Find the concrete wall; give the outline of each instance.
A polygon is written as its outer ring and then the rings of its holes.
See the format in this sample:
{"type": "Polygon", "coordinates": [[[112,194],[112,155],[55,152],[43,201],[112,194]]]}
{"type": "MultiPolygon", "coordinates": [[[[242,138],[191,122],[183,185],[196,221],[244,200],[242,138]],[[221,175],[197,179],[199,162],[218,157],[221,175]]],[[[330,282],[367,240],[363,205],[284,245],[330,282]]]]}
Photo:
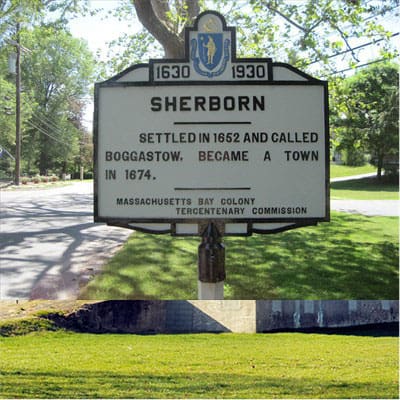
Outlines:
{"type": "Polygon", "coordinates": [[[338,300],[322,301],[306,300],[302,301],[298,300],[275,300],[271,301],[257,301],[257,332],[264,332],[276,330],[289,329],[330,328],[354,326],[399,321],[399,302],[387,300],[338,300]]]}
{"type": "Polygon", "coordinates": [[[341,301],[260,300],[256,301],[248,300],[225,301],[108,301],[85,305],[80,309],[67,317],[67,324],[72,328],[84,331],[93,332],[157,333],[177,333],[226,332],[249,333],[312,328],[326,328],[355,326],[399,321],[399,301],[384,300],[380,301],[363,301],[359,300],[341,301]]]}
{"type": "Polygon", "coordinates": [[[166,318],[166,303],[162,301],[106,301],[84,305],[76,311],[67,316],[64,322],[67,328],[74,329],[85,332],[104,333],[160,333],[165,330],[166,318]]]}
{"type": "MultiPolygon", "coordinates": [[[[200,312],[203,317],[203,321],[205,315],[207,321],[216,321],[223,326],[226,331],[241,333],[249,333],[256,332],[256,300],[242,300],[232,301],[216,300],[202,301],[198,300],[196,301],[189,301],[193,308],[195,316],[200,312]]],[[[196,331],[200,332],[205,329],[201,323],[196,326],[196,331]]]]}

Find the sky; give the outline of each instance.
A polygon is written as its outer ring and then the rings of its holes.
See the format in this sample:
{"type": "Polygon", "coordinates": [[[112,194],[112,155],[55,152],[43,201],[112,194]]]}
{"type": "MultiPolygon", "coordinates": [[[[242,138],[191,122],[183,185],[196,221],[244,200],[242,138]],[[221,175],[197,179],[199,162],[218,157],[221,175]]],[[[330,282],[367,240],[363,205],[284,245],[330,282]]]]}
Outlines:
{"type": "MultiPolygon", "coordinates": [[[[76,37],[85,40],[88,44],[89,49],[95,54],[100,51],[101,60],[106,60],[108,48],[107,43],[127,32],[131,33],[141,28],[141,24],[137,21],[133,21],[132,26],[127,26],[127,24],[119,22],[118,19],[110,16],[106,17],[108,12],[112,11],[118,3],[118,0],[90,0],[90,6],[94,9],[101,8],[105,10],[100,14],[95,16],[80,17],[72,20],[69,23],[71,34],[76,37]]],[[[86,128],[90,131],[92,130],[94,105],[92,100],[87,103],[83,122],[86,128]]]]}
{"type": "MultiPolygon", "coordinates": [[[[124,33],[133,33],[141,29],[141,25],[133,15],[131,23],[121,22],[116,18],[110,16],[104,17],[118,5],[118,0],[91,0],[90,4],[93,9],[100,8],[104,10],[101,14],[94,16],[81,17],[70,21],[69,25],[72,35],[78,38],[86,40],[90,49],[93,53],[100,52],[101,59],[106,60],[108,49],[107,43],[119,37],[124,33]]],[[[366,62],[377,57],[377,46],[368,46],[359,52],[361,62],[366,62]]],[[[399,32],[398,21],[394,18],[384,18],[380,23],[393,32],[399,32]]],[[[90,130],[92,125],[93,107],[93,103],[91,100],[87,106],[84,119],[85,126],[90,130]]],[[[341,57],[336,57],[337,65],[338,70],[348,67],[346,62],[341,61],[341,57]]],[[[398,50],[400,47],[400,35],[392,39],[398,50]]],[[[358,44],[366,43],[364,39],[360,38],[358,44]]]]}
{"type": "MultiPolygon", "coordinates": [[[[105,10],[98,15],[94,16],[81,17],[74,19],[69,22],[70,29],[73,36],[86,40],[89,46],[89,49],[94,53],[100,49],[103,57],[106,57],[107,49],[107,43],[114,39],[118,38],[122,33],[132,33],[141,28],[140,22],[136,21],[131,25],[119,22],[117,18],[109,16],[106,18],[108,12],[112,11],[118,3],[118,0],[91,0],[90,4],[93,9],[101,8],[105,10]]],[[[136,19],[134,16],[132,20],[136,19]]]]}
{"type": "MultiPolygon", "coordinates": [[[[105,58],[107,53],[107,43],[114,39],[118,38],[122,33],[132,33],[140,29],[141,25],[137,20],[135,16],[132,16],[132,20],[130,24],[120,22],[117,18],[110,16],[106,18],[107,13],[113,10],[119,2],[118,0],[90,0],[90,4],[93,9],[101,8],[105,11],[100,14],[95,16],[80,17],[70,21],[69,25],[73,36],[86,40],[88,43],[89,47],[94,53],[100,49],[103,58],[105,58]]],[[[399,31],[398,22],[395,17],[391,18],[386,17],[378,21],[386,28],[395,31],[399,31]]],[[[366,59],[374,56],[375,49],[371,47],[362,51],[362,57],[366,59]]],[[[400,40],[396,39],[398,48],[400,40]]],[[[289,2],[294,2],[291,0],[286,0],[289,2]]],[[[362,37],[359,42],[362,43],[362,37]]]]}

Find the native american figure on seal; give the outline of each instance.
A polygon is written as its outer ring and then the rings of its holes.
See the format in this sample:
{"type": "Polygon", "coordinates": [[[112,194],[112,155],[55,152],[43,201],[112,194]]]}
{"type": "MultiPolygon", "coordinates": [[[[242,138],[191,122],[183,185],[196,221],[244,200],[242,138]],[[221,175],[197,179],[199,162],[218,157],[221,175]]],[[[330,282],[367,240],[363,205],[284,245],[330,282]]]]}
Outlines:
{"type": "Polygon", "coordinates": [[[213,65],[213,61],[216,51],[216,45],[212,37],[213,36],[208,36],[208,40],[207,44],[202,43],[204,47],[207,48],[207,63],[211,65],[212,63],[213,65]]]}

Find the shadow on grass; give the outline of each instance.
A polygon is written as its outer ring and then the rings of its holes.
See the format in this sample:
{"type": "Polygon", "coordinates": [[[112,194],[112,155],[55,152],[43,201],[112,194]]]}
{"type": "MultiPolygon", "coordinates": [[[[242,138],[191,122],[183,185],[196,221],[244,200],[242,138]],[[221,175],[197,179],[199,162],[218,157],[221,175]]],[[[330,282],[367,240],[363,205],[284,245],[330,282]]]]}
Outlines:
{"type": "Polygon", "coordinates": [[[384,337],[399,337],[399,325],[396,321],[392,323],[386,323],[372,324],[357,326],[348,327],[328,328],[311,328],[307,329],[287,330],[283,330],[274,332],[274,333],[287,332],[296,332],[316,334],[333,335],[355,336],[368,337],[377,337],[375,338],[384,337]]]}
{"type": "Polygon", "coordinates": [[[123,248],[110,262],[103,273],[96,277],[80,297],[84,299],[96,298],[102,299],[197,299],[197,253],[198,239],[175,238],[168,235],[157,235],[145,234],[137,232],[133,235],[123,248]]]}
{"type": "Polygon", "coordinates": [[[370,177],[366,178],[335,182],[330,183],[331,189],[338,190],[362,191],[381,192],[387,192],[394,193],[399,191],[399,185],[397,181],[389,180],[388,178],[384,177],[380,180],[374,177],[370,177]]]}
{"type": "Polygon", "coordinates": [[[284,376],[276,377],[269,377],[265,366],[261,367],[264,373],[258,370],[259,365],[249,365],[249,373],[243,374],[222,372],[218,373],[190,372],[159,374],[141,373],[133,368],[130,374],[112,371],[72,371],[60,370],[55,372],[25,371],[2,372],[2,382],[0,393],[2,398],[109,398],[261,398],[353,398],[397,398],[397,386],[395,379],[391,382],[375,380],[360,382],[353,381],[348,377],[335,374],[331,377],[297,378],[284,376]]]}
{"type": "MultiPolygon", "coordinates": [[[[323,300],[342,299],[398,299],[398,248],[396,231],[397,218],[372,218],[347,214],[334,214],[331,223],[272,235],[256,235],[246,238],[226,238],[226,299],[319,299],[323,300]],[[383,223],[390,224],[390,232],[386,233],[383,223]]],[[[81,299],[195,299],[197,295],[197,247],[201,240],[135,233],[121,252],[117,254],[101,274],[95,278],[81,295],[81,299]]]]}
{"type": "Polygon", "coordinates": [[[331,224],[322,224],[318,227],[298,230],[272,236],[258,236],[256,240],[246,239],[252,242],[240,253],[242,243],[238,239],[228,246],[230,252],[238,254],[235,258],[236,262],[231,266],[233,271],[229,273],[227,281],[234,289],[233,298],[253,298],[311,299],[398,299],[398,246],[381,236],[375,243],[362,236],[360,229],[360,219],[363,220],[363,229],[369,231],[369,218],[344,215],[339,218],[333,218],[331,224]],[[266,288],[275,288],[266,292],[266,288]],[[245,275],[244,280],[241,274],[245,275]]]}

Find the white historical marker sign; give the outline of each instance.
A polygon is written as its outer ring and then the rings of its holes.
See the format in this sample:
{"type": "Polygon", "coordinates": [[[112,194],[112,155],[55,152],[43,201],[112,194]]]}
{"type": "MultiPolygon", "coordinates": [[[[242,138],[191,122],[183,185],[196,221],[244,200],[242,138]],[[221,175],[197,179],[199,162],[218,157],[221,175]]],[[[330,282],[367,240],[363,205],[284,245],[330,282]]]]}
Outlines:
{"type": "Polygon", "coordinates": [[[235,28],[226,27],[224,18],[218,13],[208,11],[199,16],[194,27],[186,30],[186,58],[182,60],[151,60],[149,64],[134,65],[106,82],[95,84],[95,221],[155,232],[171,232],[178,235],[199,234],[198,223],[210,220],[224,222],[226,234],[250,234],[254,232],[269,233],[329,220],[329,155],[327,82],[318,80],[286,64],[273,62],[269,59],[237,59],[235,51],[235,28]]]}

